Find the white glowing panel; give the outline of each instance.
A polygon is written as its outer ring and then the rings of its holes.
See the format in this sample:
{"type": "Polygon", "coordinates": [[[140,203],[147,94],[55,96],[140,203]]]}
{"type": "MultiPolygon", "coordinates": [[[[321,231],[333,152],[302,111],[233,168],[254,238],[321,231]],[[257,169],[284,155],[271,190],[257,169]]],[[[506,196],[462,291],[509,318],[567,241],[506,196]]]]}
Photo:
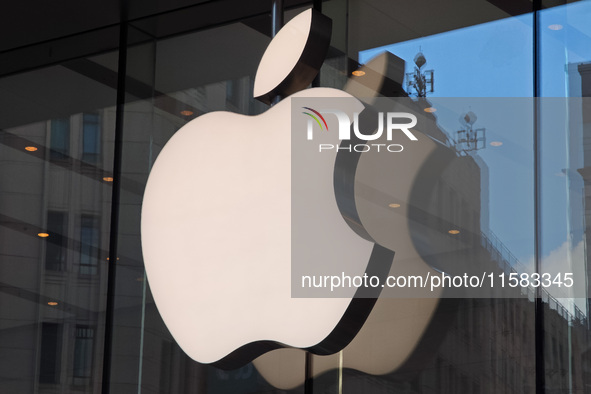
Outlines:
{"type": "Polygon", "coordinates": [[[254,97],[262,96],[274,89],[282,82],[283,82],[295,67],[304,51],[308,39],[312,21],[312,10],[310,9],[301,13],[295,17],[278,32],[267,48],[259,64],[256,75],[254,87],[254,97]]]}
{"type": "MultiPolygon", "coordinates": [[[[175,339],[187,354],[197,361],[209,363],[219,360],[244,345],[261,340],[269,340],[295,347],[305,348],[318,344],[332,332],[349,305],[351,299],[295,299],[290,297],[291,275],[291,176],[291,105],[289,97],[259,116],[246,116],[225,112],[215,112],[196,118],[176,133],[158,156],[147,183],[142,210],[142,245],[148,280],[160,314],[175,339]]],[[[322,213],[311,217],[309,238],[323,239],[317,243],[319,263],[326,259],[341,259],[346,265],[359,267],[355,275],[364,273],[373,245],[350,230],[337,208],[333,188],[333,174],[335,154],[315,155],[309,167],[315,169],[310,181],[318,185],[315,211],[322,213]]],[[[316,88],[297,93],[291,97],[352,97],[346,93],[335,89],[316,88]]]]}

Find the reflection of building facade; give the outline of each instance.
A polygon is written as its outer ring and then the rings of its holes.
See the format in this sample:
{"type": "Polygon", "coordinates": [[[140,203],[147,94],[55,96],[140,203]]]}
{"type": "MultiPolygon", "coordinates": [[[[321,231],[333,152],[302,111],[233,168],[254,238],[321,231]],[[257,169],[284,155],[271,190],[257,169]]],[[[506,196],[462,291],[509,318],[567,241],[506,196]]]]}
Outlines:
{"type": "MultiPolygon", "coordinates": [[[[570,206],[582,208],[572,213],[573,229],[577,231],[573,235],[574,240],[584,240],[584,245],[589,245],[591,241],[588,229],[591,222],[591,206],[589,202],[591,182],[591,145],[589,141],[589,136],[591,124],[589,97],[591,97],[591,63],[570,65],[569,76],[572,81],[572,89],[576,95],[582,97],[581,107],[573,108],[571,116],[575,119],[573,123],[578,126],[570,137],[569,144],[573,153],[569,165],[569,173],[575,189],[572,199],[579,199],[570,206]],[[581,117],[583,121],[579,124],[581,117]]],[[[587,267],[589,263],[589,255],[587,250],[585,256],[587,267]]]]}
{"type": "MultiPolygon", "coordinates": [[[[2,130],[1,160],[5,171],[0,198],[3,207],[0,250],[6,261],[2,275],[1,310],[10,311],[10,318],[1,317],[0,347],[15,359],[6,358],[15,373],[10,381],[0,384],[0,388],[9,392],[54,392],[59,387],[70,392],[100,392],[102,354],[105,319],[105,301],[110,225],[110,206],[113,175],[111,169],[115,109],[111,107],[2,130]],[[31,358],[21,356],[26,352],[31,358]]],[[[249,80],[245,78],[202,88],[188,94],[201,112],[216,105],[228,105],[238,112],[248,112],[252,102],[248,102],[249,80]]],[[[173,130],[184,122],[171,118],[168,111],[157,109],[162,125],[172,121],[173,130]]],[[[151,109],[140,104],[135,110],[142,115],[151,109]]],[[[139,289],[143,283],[143,277],[140,272],[135,279],[139,289]]],[[[167,334],[157,340],[173,346],[167,334]]],[[[123,187],[132,192],[132,180],[123,187]]],[[[117,262],[129,264],[125,257],[117,262]]]]}
{"type": "MultiPolygon", "coordinates": [[[[546,393],[587,392],[591,386],[588,311],[561,305],[572,303],[544,294],[544,349],[536,347],[532,297],[500,299],[444,299],[411,355],[390,371],[378,374],[347,366],[351,353],[329,356],[326,370],[316,375],[313,367],[320,368],[320,356],[306,356],[300,351],[291,368],[303,382],[286,391],[273,386],[254,363],[230,372],[197,363],[188,358],[173,340],[158,313],[145,278],[140,245],[139,222],[142,194],[150,168],[163,145],[187,121],[215,109],[256,115],[268,107],[251,99],[256,63],[268,41],[269,5],[265,2],[213,1],[204,3],[190,0],[156,9],[146,3],[130,13],[127,36],[119,36],[118,17],[107,20],[97,11],[95,24],[54,30],[25,32],[0,35],[0,102],[4,111],[0,117],[0,333],[0,393],[273,393],[345,392],[458,393],[546,393]],[[547,387],[536,388],[536,360],[542,360],[547,387]],[[107,296],[114,297],[113,322],[107,323],[107,296]],[[116,262],[108,260],[114,240],[118,242],[116,262]],[[113,181],[119,181],[120,195],[112,203],[113,181]],[[110,283],[107,271],[117,266],[116,279],[110,283]],[[115,156],[122,160],[120,170],[112,168],[115,156]],[[112,226],[112,208],[116,206],[119,213],[112,226]],[[125,73],[127,80],[117,82],[117,72],[125,73]],[[126,52],[126,62],[118,59],[119,51],[126,52]],[[117,97],[117,89],[124,89],[127,97],[117,97]],[[106,382],[103,366],[112,373],[106,382]],[[120,137],[122,154],[114,147],[120,137]],[[119,39],[128,39],[120,48],[119,39]]],[[[408,20],[398,20],[399,5],[379,0],[321,1],[323,11],[333,19],[333,43],[319,81],[324,86],[343,87],[361,51],[467,27],[487,29],[481,24],[520,14],[489,2],[475,2],[466,18],[455,17],[447,11],[466,13],[464,3],[451,1],[437,17],[442,22],[426,24],[424,12],[408,12],[408,20]]],[[[449,171],[440,179],[429,202],[441,228],[454,224],[472,238],[494,273],[508,272],[517,261],[490,229],[490,216],[499,215],[489,204],[495,186],[489,182],[489,173],[511,178],[515,174],[498,164],[498,157],[479,154],[461,156],[460,172],[449,171]]],[[[589,198],[588,107],[580,110],[584,123],[570,149],[569,215],[574,238],[589,240],[589,198]]],[[[372,336],[374,347],[363,347],[358,354],[365,368],[379,357],[378,350],[388,348],[387,339],[401,334],[378,323],[382,336],[372,336]]],[[[417,301],[405,300],[404,316],[384,315],[386,321],[406,321],[415,318],[417,301]]],[[[591,94],[588,64],[577,65],[584,97],[591,94]]],[[[449,147],[453,145],[442,130],[435,126],[429,135],[449,147]]],[[[289,7],[312,6],[311,1],[286,2],[289,7]]],[[[450,78],[437,64],[438,82],[450,78]]],[[[13,2],[6,5],[8,15],[16,15],[13,2]]],[[[107,14],[114,1],[101,4],[107,14]]],[[[475,71],[483,54],[473,58],[475,71]]],[[[285,371],[271,372],[280,381],[285,371]]],[[[288,18],[298,9],[288,8],[288,18]]],[[[516,185],[525,179],[515,176],[516,185]]]]}
{"type": "Polygon", "coordinates": [[[100,296],[106,289],[106,267],[104,262],[108,255],[109,231],[110,184],[113,175],[108,170],[111,148],[109,138],[112,132],[113,107],[96,112],[83,113],[3,130],[1,146],[4,176],[0,193],[3,209],[1,233],[1,252],[6,260],[2,274],[1,309],[12,311],[9,319],[2,317],[2,349],[12,349],[13,357],[4,358],[17,373],[2,389],[13,392],[52,392],[56,386],[72,388],[73,392],[89,390],[98,391],[100,386],[100,370],[93,366],[100,365],[104,334],[104,299],[100,296]],[[32,358],[18,356],[18,352],[27,352],[32,358]]]}

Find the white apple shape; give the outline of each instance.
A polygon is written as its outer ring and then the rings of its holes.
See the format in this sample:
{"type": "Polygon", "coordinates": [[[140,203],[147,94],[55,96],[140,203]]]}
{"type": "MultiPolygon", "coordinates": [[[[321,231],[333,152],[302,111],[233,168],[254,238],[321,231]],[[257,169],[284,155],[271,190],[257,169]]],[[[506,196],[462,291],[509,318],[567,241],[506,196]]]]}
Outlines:
{"type": "MultiPolygon", "coordinates": [[[[193,120],[174,135],[161,152],[151,172],[146,188],[142,211],[142,244],[148,280],[159,311],[173,336],[186,353],[198,361],[208,363],[217,361],[243,346],[256,341],[271,340],[295,347],[306,348],[318,344],[332,332],[351,302],[346,298],[310,299],[291,298],[291,172],[290,99],[285,99],[262,115],[252,117],[223,112],[210,113],[193,120]]],[[[327,255],[318,255],[320,261],[329,256],[359,266],[358,275],[363,275],[373,246],[350,230],[342,218],[333,197],[316,200],[322,205],[314,211],[325,213],[310,224],[311,238],[322,239],[327,255]]],[[[318,155],[314,183],[328,185],[323,192],[332,192],[332,169],[328,155],[318,155]]],[[[350,97],[339,90],[319,88],[296,93],[294,97],[350,97]]]]}
{"type": "MultiPolygon", "coordinates": [[[[356,305],[372,307],[374,300],[352,301],[354,288],[346,298],[291,298],[291,99],[297,97],[353,97],[343,91],[324,88],[316,88],[295,93],[259,116],[247,116],[226,112],[213,112],[194,119],[178,131],[163,148],[150,173],[144,196],[141,228],[143,254],[148,281],[160,314],[175,340],[188,355],[197,361],[230,368],[238,366],[269,350],[282,346],[302,348],[325,354],[337,351],[346,345],[355,333],[351,329],[362,324],[369,310],[363,311],[354,323],[349,320],[356,305]],[[338,338],[345,320],[347,335],[338,338]]],[[[363,275],[376,245],[352,232],[341,216],[334,197],[333,172],[336,153],[310,156],[308,165],[315,170],[309,173],[310,195],[296,196],[310,202],[309,230],[301,234],[316,252],[316,261],[320,264],[327,259],[341,261],[351,275],[363,275]]],[[[308,10],[290,21],[273,40],[292,39],[293,33],[312,31],[313,19],[319,17],[308,10]]],[[[303,80],[293,79],[293,72],[287,72],[280,83],[282,89],[258,92],[269,102],[276,96],[307,85],[310,73],[303,80]]],[[[318,45],[316,37],[308,37],[299,62],[293,68],[301,68],[301,60],[311,56],[309,42],[318,45]]],[[[261,64],[266,64],[278,46],[266,51],[261,64]]],[[[338,135],[334,133],[322,137],[338,144],[338,135]]],[[[363,107],[358,101],[355,111],[360,112],[363,107]]]]}

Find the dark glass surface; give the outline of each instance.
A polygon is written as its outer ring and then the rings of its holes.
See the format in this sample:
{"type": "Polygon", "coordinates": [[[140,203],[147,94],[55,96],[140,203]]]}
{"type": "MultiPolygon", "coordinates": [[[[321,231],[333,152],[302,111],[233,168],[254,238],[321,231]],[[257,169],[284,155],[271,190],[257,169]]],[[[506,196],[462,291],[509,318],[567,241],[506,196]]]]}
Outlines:
{"type": "MultiPolygon", "coordinates": [[[[100,81],[70,68],[64,63],[0,78],[0,101],[3,107],[0,126],[0,263],[0,393],[100,393],[103,358],[105,309],[106,270],[111,206],[111,185],[115,118],[116,90],[100,81]],[[95,156],[88,161],[85,152],[95,156]]],[[[86,64],[97,65],[117,56],[116,52],[94,57],[86,57],[78,60],[86,64]]],[[[48,45],[63,48],[57,40],[48,45]]]]}
{"type": "MultiPolygon", "coordinates": [[[[587,299],[564,293],[544,292],[537,320],[533,293],[522,299],[424,299],[380,300],[364,328],[350,346],[335,355],[306,357],[302,350],[286,349],[271,352],[244,366],[228,371],[192,361],[173,340],[157,310],[145,275],[140,237],[142,195],[151,167],[166,142],[187,122],[213,110],[255,115],[269,108],[251,98],[257,64],[268,42],[269,4],[255,1],[251,7],[225,7],[221,1],[195,7],[199,2],[182,3],[189,8],[133,21],[129,26],[125,94],[122,123],[122,173],[113,175],[118,52],[109,52],[118,36],[118,27],[92,31],[53,42],[15,49],[0,85],[0,161],[0,393],[100,393],[103,362],[111,369],[110,393],[425,393],[549,393],[586,392],[591,382],[587,299]],[[112,185],[115,176],[120,176],[119,222],[116,268],[112,356],[103,360],[112,185]],[[545,386],[540,387],[540,364],[545,386]],[[415,332],[416,342],[405,339],[415,332]]],[[[334,0],[322,2],[323,12],[333,19],[333,40],[317,85],[342,89],[355,68],[387,50],[406,64],[394,80],[393,95],[420,97],[430,104],[443,97],[549,97],[591,97],[591,31],[588,24],[591,8],[586,2],[576,2],[532,13],[531,7],[496,1],[414,3],[377,0],[334,0]],[[422,73],[428,86],[417,90],[416,76],[422,73]],[[416,67],[419,51],[427,59],[424,67],[416,67]]],[[[461,176],[479,187],[450,187],[449,178],[438,184],[432,200],[440,222],[465,222],[475,229],[492,261],[515,269],[552,271],[558,262],[572,266],[587,281],[590,163],[589,156],[589,104],[584,100],[547,104],[564,107],[568,124],[553,124],[551,119],[531,127],[504,125],[473,106],[434,112],[439,134],[469,165],[461,176]],[[458,118],[457,111],[474,111],[479,118],[471,131],[458,118]],[[533,203],[538,191],[539,207],[533,203]]],[[[134,10],[136,18],[162,9],[151,5],[148,11],[134,10]]],[[[288,10],[287,21],[299,10],[288,10]]]]}

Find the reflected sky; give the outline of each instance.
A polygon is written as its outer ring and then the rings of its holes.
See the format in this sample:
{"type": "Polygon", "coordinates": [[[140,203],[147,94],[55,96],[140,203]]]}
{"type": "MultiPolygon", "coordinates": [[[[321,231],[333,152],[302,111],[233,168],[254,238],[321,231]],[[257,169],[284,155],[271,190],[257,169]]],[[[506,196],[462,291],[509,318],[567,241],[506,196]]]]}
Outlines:
{"type": "MultiPolygon", "coordinates": [[[[434,69],[434,92],[428,95],[436,107],[437,97],[533,97],[534,83],[533,72],[534,56],[533,14],[514,17],[359,52],[359,61],[362,65],[382,51],[389,51],[406,61],[408,73],[414,68],[414,57],[420,49],[428,61],[423,69],[434,69]]],[[[476,152],[489,168],[489,227],[523,264],[533,264],[533,127],[522,119],[500,117],[482,105],[487,102],[445,101],[440,103],[436,115],[440,126],[454,139],[461,126],[457,115],[472,110],[479,118],[474,127],[486,127],[486,148],[476,152]],[[491,147],[491,141],[502,141],[501,147],[491,147]]],[[[561,100],[546,104],[546,108],[552,107],[554,115],[543,115],[541,150],[542,254],[549,264],[554,260],[576,258],[584,228],[572,218],[582,214],[581,197],[582,181],[576,170],[583,167],[580,136],[573,129],[573,120],[568,120],[567,111],[576,111],[580,103],[561,100]]],[[[581,97],[580,77],[575,64],[591,61],[591,2],[583,1],[545,10],[540,13],[540,54],[539,65],[542,97],[581,97]]]]}

